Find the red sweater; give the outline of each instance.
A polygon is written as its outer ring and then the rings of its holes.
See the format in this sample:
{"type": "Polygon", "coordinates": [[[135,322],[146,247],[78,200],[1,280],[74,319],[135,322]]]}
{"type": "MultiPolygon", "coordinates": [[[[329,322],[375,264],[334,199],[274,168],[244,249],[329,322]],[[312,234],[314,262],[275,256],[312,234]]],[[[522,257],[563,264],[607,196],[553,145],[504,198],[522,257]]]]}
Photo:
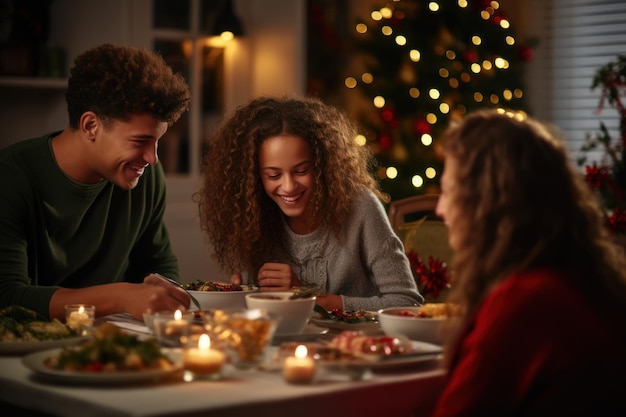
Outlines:
{"type": "MultiPolygon", "coordinates": [[[[575,416],[626,415],[626,350],[612,335],[611,330],[592,309],[582,294],[571,288],[559,274],[548,270],[537,270],[511,276],[495,288],[487,297],[471,320],[455,350],[447,384],[439,400],[433,417],[456,416],[575,416]]],[[[593,285],[593,277],[589,277],[589,285],[593,285]]]]}

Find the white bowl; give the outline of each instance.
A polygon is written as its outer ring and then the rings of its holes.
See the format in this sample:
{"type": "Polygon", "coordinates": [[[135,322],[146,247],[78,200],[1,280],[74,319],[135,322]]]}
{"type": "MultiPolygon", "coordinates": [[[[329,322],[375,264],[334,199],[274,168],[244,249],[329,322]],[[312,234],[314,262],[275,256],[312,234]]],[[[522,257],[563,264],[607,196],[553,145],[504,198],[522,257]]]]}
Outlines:
{"type": "Polygon", "coordinates": [[[283,292],[261,292],[246,295],[246,301],[248,309],[263,309],[276,316],[279,321],[274,334],[278,335],[293,334],[301,334],[312,314],[315,305],[316,297],[289,299],[294,293],[287,291],[283,292]]]}
{"type": "Polygon", "coordinates": [[[257,292],[259,288],[253,288],[255,289],[236,291],[201,291],[189,290],[189,293],[195,297],[199,302],[201,306],[201,310],[211,310],[215,309],[234,310],[241,310],[246,308],[246,295],[257,292]]]}
{"type": "Polygon", "coordinates": [[[420,307],[416,306],[414,307],[395,307],[382,309],[378,311],[378,319],[382,329],[386,335],[393,337],[398,335],[407,337],[413,340],[441,345],[443,343],[440,331],[442,325],[446,318],[436,318],[416,317],[420,307]]]}

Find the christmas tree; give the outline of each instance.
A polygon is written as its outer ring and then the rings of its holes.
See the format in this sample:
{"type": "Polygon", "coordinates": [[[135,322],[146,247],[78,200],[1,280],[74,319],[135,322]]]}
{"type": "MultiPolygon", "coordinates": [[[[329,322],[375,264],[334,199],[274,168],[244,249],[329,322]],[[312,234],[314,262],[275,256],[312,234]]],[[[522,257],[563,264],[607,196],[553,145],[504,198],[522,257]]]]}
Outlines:
{"type": "MultiPolygon", "coordinates": [[[[395,199],[428,192],[438,192],[439,180],[442,170],[442,156],[438,138],[451,120],[479,108],[500,108],[504,110],[524,111],[523,63],[531,58],[531,47],[517,39],[509,20],[497,1],[473,0],[396,0],[373,10],[368,18],[356,23],[349,44],[349,51],[339,51],[336,33],[332,33],[331,26],[324,26],[319,10],[313,16],[312,31],[318,30],[320,42],[326,40],[329,51],[348,53],[354,58],[343,62],[348,69],[344,73],[342,88],[350,90],[347,109],[359,124],[364,135],[358,139],[371,147],[380,165],[378,173],[383,189],[395,199]],[[353,103],[360,100],[372,111],[353,110],[359,107],[353,103]]],[[[315,81],[316,91],[308,91],[325,99],[319,80],[315,81]]],[[[325,50],[317,44],[316,53],[321,54],[325,50]]],[[[326,60],[325,67],[332,67],[326,60]]]]}

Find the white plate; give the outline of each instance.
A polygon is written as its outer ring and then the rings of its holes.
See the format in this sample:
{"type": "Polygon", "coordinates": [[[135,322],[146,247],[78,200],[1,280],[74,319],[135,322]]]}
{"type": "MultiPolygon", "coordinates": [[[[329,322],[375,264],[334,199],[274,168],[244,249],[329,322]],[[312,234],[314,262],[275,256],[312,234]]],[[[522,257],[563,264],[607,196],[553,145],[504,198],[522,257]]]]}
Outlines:
{"type": "Polygon", "coordinates": [[[272,343],[275,344],[279,344],[283,342],[294,341],[314,341],[320,336],[328,333],[329,330],[330,329],[311,324],[307,324],[302,333],[298,334],[276,334],[273,336],[272,343]]]}
{"type": "Polygon", "coordinates": [[[377,361],[371,361],[364,359],[334,360],[320,360],[320,364],[330,370],[370,370],[374,371],[381,370],[387,370],[409,366],[432,360],[439,359],[442,352],[443,347],[425,342],[411,341],[413,352],[409,354],[385,357],[377,361]]]}
{"type": "Polygon", "coordinates": [[[351,330],[376,331],[381,329],[379,322],[363,321],[361,322],[351,323],[343,321],[328,319],[323,319],[315,316],[310,319],[310,322],[313,324],[335,330],[351,330]]]}
{"type": "Polygon", "coordinates": [[[50,381],[74,384],[103,385],[112,384],[127,384],[156,381],[181,370],[182,366],[180,360],[175,359],[175,364],[173,368],[165,370],[159,369],[136,371],[104,372],[84,372],[57,370],[48,368],[44,363],[47,358],[57,355],[61,352],[61,349],[50,350],[32,353],[22,358],[22,363],[37,375],[50,381]]]}
{"type": "Polygon", "coordinates": [[[73,337],[53,340],[31,341],[0,342],[0,354],[22,354],[62,347],[77,344],[86,338],[86,336],[75,336],[73,337]]]}

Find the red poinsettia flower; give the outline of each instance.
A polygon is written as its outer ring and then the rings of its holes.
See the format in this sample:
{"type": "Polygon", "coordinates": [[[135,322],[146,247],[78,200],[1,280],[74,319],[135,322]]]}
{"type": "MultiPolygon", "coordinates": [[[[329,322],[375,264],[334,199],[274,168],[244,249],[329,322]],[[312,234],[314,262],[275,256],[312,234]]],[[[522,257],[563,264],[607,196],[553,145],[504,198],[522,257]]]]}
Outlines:
{"type": "Polygon", "coordinates": [[[421,293],[427,301],[437,299],[442,292],[450,288],[450,274],[446,262],[429,256],[427,265],[416,251],[410,250],[407,254],[416,282],[421,293]]]}

